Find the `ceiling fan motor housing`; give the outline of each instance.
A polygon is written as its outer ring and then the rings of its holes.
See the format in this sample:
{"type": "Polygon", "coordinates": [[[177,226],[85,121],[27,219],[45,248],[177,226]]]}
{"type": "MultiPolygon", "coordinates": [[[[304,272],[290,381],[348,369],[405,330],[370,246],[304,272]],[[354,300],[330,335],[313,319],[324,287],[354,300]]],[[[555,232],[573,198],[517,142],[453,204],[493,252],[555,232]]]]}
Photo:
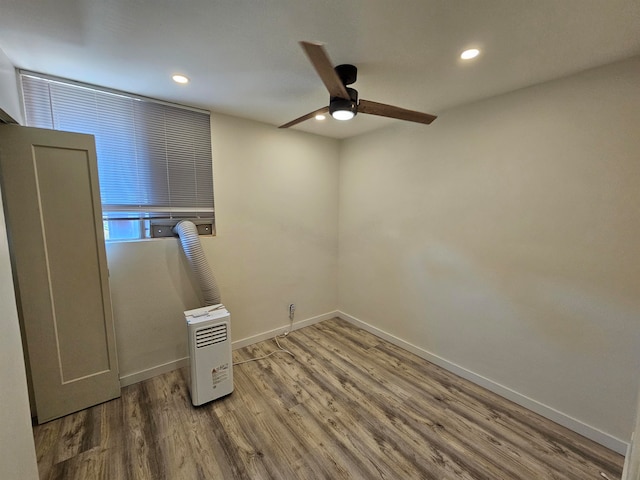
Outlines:
{"type": "Polygon", "coordinates": [[[350,85],[356,82],[357,78],[357,69],[354,65],[346,64],[342,64],[334,67],[334,69],[340,78],[342,82],[345,86],[350,85]]]}
{"type": "Polygon", "coordinates": [[[358,93],[355,89],[346,87],[346,89],[351,99],[346,99],[339,97],[330,97],[329,111],[332,116],[337,111],[348,111],[352,112],[354,116],[357,114],[358,97],[358,93]]]}

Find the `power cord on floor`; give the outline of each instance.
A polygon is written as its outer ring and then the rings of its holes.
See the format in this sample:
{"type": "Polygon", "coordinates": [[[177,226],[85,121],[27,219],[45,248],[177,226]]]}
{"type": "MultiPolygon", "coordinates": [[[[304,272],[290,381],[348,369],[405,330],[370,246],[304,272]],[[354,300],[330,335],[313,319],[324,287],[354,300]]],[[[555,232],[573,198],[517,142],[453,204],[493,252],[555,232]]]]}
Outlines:
{"type": "Polygon", "coordinates": [[[240,365],[246,363],[264,359],[268,358],[278,353],[286,353],[290,355],[295,359],[295,355],[290,351],[282,347],[279,342],[278,338],[286,338],[293,329],[293,311],[290,307],[290,314],[289,316],[290,320],[290,324],[289,329],[282,334],[274,337],[274,340],[279,349],[266,355],[237,362],[233,363],[233,366],[240,365]]]}

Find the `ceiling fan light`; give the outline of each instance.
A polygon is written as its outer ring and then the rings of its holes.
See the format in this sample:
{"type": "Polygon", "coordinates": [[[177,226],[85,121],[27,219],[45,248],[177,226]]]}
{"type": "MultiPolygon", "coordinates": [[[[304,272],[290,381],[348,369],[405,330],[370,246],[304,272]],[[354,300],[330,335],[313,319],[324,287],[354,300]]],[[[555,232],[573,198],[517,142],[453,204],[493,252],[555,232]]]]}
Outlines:
{"type": "Polygon", "coordinates": [[[358,95],[357,91],[351,88],[347,88],[347,92],[349,93],[350,99],[347,99],[339,97],[331,97],[330,101],[329,110],[331,116],[335,119],[343,121],[352,119],[357,114],[357,107],[358,95]]]}
{"type": "Polygon", "coordinates": [[[349,110],[336,110],[331,114],[334,119],[344,121],[352,119],[355,115],[353,111],[349,110]]]}

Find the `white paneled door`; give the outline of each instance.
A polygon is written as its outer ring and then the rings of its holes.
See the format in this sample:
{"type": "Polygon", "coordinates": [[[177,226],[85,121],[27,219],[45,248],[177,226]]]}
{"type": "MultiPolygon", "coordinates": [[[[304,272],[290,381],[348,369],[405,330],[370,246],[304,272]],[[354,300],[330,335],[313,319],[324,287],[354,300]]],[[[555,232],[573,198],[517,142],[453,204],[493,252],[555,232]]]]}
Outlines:
{"type": "Polygon", "coordinates": [[[0,168],[19,313],[26,341],[29,368],[37,419],[41,423],[120,396],[120,387],[102,220],[94,136],[2,124],[0,128],[0,168]]]}

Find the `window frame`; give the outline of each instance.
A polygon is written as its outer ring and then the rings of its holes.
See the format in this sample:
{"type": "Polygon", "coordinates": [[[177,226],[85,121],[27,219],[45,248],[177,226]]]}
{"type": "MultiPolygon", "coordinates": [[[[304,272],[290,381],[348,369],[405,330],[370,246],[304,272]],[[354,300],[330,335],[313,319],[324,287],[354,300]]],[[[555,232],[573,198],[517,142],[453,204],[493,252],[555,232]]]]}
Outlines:
{"type": "MultiPolygon", "coordinates": [[[[171,199],[171,190],[168,195],[169,201],[157,209],[139,198],[135,199],[138,205],[105,203],[103,194],[102,215],[106,241],[126,241],[158,238],[153,233],[153,225],[159,223],[174,224],[183,219],[188,219],[209,225],[207,235],[215,235],[215,211],[210,112],[205,110],[130,93],[31,71],[18,69],[19,84],[26,125],[43,128],[41,123],[50,123],[46,128],[57,130],[77,131],[94,134],[97,145],[101,134],[105,136],[109,127],[108,118],[118,118],[116,109],[107,100],[104,105],[111,106],[111,110],[98,105],[100,94],[108,98],[117,97],[131,103],[133,109],[140,104],[142,123],[136,124],[135,113],[131,125],[135,129],[137,124],[147,135],[136,137],[137,131],[126,132],[134,138],[133,144],[127,143],[127,147],[135,150],[136,168],[154,181],[166,174],[166,189],[172,189],[171,181],[175,181],[178,188],[176,200],[171,199]],[[69,88],[72,94],[74,89],[80,89],[89,96],[93,94],[95,98],[95,123],[88,122],[93,126],[93,132],[70,128],[59,119],[63,112],[55,111],[55,95],[69,96],[68,92],[52,94],[52,84],[57,88],[69,88]],[[28,82],[42,82],[47,86],[48,98],[41,103],[50,109],[50,121],[38,123],[30,119],[28,101],[23,82],[24,77],[35,79],[28,82]],[[144,146],[148,144],[160,150],[161,154],[156,156],[156,170],[166,164],[166,173],[161,170],[159,175],[143,170],[154,167],[145,156],[144,146]],[[165,124],[147,124],[149,118],[143,114],[146,108],[157,109],[165,124]],[[127,235],[109,238],[111,232],[119,221],[121,228],[127,221],[133,223],[127,235]],[[182,195],[187,192],[186,201],[193,202],[186,207],[178,206],[179,202],[184,202],[182,195]],[[181,119],[186,119],[186,128],[192,127],[195,120],[194,132],[184,130],[181,119]],[[144,128],[164,131],[161,135],[147,133],[144,128]],[[171,157],[171,147],[177,153],[176,160],[171,157]],[[137,164],[138,155],[142,157],[143,167],[137,164]],[[101,118],[108,126],[104,129],[100,127],[101,118]],[[183,145],[183,137],[188,137],[192,143],[187,142],[183,145]],[[202,182],[203,182],[205,194],[198,196],[198,190],[203,191],[202,182]],[[169,142],[168,138],[178,139],[176,144],[169,142]],[[193,185],[193,189],[185,188],[183,184],[193,185]],[[151,138],[157,142],[159,138],[164,142],[152,143],[151,138]],[[206,177],[198,176],[204,170],[206,177]],[[189,155],[194,157],[191,166],[189,155]],[[184,153],[178,148],[187,148],[184,153]],[[211,194],[206,193],[210,185],[211,194]],[[166,124],[167,120],[175,123],[166,124]],[[182,157],[187,157],[186,163],[182,157]]],[[[98,153],[98,163],[104,162],[109,158],[128,162],[130,157],[114,154],[98,153]]],[[[62,104],[63,111],[66,105],[72,110],[75,106],[68,98],[62,104]]],[[[139,189],[138,185],[122,187],[118,184],[118,188],[129,191],[139,189]]],[[[105,139],[104,143],[109,145],[106,149],[116,150],[105,139]]],[[[125,117],[121,125],[129,126],[125,117]]],[[[151,120],[157,121],[157,117],[150,115],[151,120]]],[[[43,85],[38,84],[36,88],[43,89],[43,85]]],[[[121,143],[113,142],[114,145],[125,145],[121,143]]],[[[34,89],[35,83],[27,88],[34,89]]],[[[157,184],[153,182],[152,187],[157,188],[157,184]]]]}

